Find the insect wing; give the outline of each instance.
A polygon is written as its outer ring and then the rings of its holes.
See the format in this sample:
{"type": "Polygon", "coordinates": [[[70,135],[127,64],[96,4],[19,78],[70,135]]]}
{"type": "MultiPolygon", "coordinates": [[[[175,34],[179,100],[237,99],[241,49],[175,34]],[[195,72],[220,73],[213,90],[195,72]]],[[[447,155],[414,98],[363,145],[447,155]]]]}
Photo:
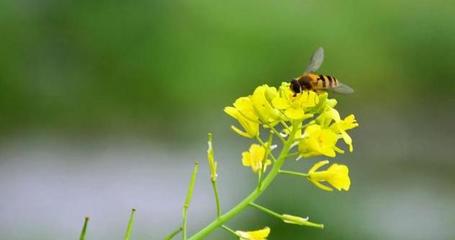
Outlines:
{"type": "Polygon", "coordinates": [[[332,90],[335,92],[343,94],[352,94],[354,91],[351,87],[345,84],[341,83],[339,83],[339,85],[331,89],[332,90]]]}
{"type": "Polygon", "coordinates": [[[318,70],[322,64],[324,59],[324,51],[322,47],[319,47],[314,53],[310,60],[310,62],[305,71],[305,73],[314,72],[318,70]]]}

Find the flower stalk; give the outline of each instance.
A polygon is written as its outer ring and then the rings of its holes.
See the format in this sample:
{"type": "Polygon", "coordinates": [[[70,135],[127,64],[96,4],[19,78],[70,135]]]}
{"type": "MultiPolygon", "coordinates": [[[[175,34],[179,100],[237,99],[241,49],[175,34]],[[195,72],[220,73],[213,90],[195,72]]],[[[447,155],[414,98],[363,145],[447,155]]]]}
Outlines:
{"type": "Polygon", "coordinates": [[[133,208],[134,209],[131,209],[130,217],[128,223],[127,228],[125,232],[124,240],[130,240],[131,236],[134,223],[135,211],[137,210],[133,208]]]}
{"type": "Polygon", "coordinates": [[[86,234],[89,220],[89,217],[85,217],[84,220],[83,226],[80,234],[80,238],[78,239],[83,240],[87,239],[86,238],[86,234]]]}
{"type": "Polygon", "coordinates": [[[213,140],[213,136],[210,132],[208,135],[208,144],[207,157],[209,165],[210,173],[210,179],[212,186],[213,191],[214,193],[216,209],[216,215],[218,218],[221,214],[221,210],[219,197],[216,180],[217,180],[217,162],[216,162],[214,157],[213,140]]]}
{"type": "Polygon", "coordinates": [[[187,238],[187,216],[188,210],[190,206],[191,201],[197,175],[199,167],[199,163],[197,162],[195,162],[189,185],[188,190],[183,207],[183,220],[182,225],[183,239],[186,240],[187,238]]]}
{"type": "Polygon", "coordinates": [[[170,240],[172,239],[183,230],[182,227],[180,227],[176,229],[169,234],[163,239],[165,240],[170,240]]]}
{"type": "Polygon", "coordinates": [[[284,170],[280,170],[279,173],[291,175],[296,176],[304,177],[308,177],[309,175],[305,173],[303,173],[292,171],[284,170]]]}

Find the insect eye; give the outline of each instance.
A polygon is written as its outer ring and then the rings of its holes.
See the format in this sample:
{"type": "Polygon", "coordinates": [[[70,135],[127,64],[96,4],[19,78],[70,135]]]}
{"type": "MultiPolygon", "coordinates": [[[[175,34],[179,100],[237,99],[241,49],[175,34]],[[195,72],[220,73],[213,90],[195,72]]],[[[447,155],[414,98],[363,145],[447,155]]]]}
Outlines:
{"type": "Polygon", "coordinates": [[[292,80],[291,81],[291,85],[290,83],[291,90],[295,93],[299,93],[300,91],[300,85],[298,81],[294,79],[292,80]]]}

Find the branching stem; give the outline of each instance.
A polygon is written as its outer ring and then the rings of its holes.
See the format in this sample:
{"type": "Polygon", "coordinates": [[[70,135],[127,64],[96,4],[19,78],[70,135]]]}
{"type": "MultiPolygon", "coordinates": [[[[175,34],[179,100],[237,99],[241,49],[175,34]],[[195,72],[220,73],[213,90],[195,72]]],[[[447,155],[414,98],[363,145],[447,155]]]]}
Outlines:
{"type": "Polygon", "coordinates": [[[281,219],[282,219],[282,215],[275,212],[269,209],[254,203],[255,202],[251,202],[249,205],[261,211],[265,212],[265,213],[278,218],[281,219]]]}
{"type": "Polygon", "coordinates": [[[279,173],[291,175],[303,177],[308,177],[309,175],[305,173],[297,172],[294,171],[280,170],[279,173]]]}
{"type": "Polygon", "coordinates": [[[234,217],[252,202],[254,202],[269,186],[273,181],[278,174],[280,169],[284,163],[286,159],[289,152],[291,146],[294,141],[294,137],[297,130],[298,132],[298,126],[293,126],[291,133],[288,138],[285,142],[282,148],[279,156],[266,178],[262,181],[261,187],[257,188],[252,192],[245,198],[235,206],[227,212],[216,219],[209,224],[198,232],[189,238],[189,240],[195,240],[204,239],[205,237],[216,229],[220,227],[226,222],[234,217]]]}

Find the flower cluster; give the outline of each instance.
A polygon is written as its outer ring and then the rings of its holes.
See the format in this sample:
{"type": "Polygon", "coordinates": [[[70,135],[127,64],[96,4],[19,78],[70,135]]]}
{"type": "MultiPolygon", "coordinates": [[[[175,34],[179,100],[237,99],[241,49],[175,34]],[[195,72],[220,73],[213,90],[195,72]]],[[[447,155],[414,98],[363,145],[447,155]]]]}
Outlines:
{"type": "MultiPolygon", "coordinates": [[[[238,98],[232,106],[228,106],[224,110],[227,114],[238,121],[239,126],[230,126],[234,131],[245,138],[257,139],[258,143],[253,143],[248,150],[242,153],[242,166],[250,167],[254,173],[259,175],[259,179],[269,166],[272,166],[271,175],[275,168],[278,172],[305,177],[311,183],[325,191],[341,190],[348,191],[350,187],[349,169],[346,165],[334,163],[325,170],[320,169],[329,163],[328,159],[315,163],[306,173],[281,170],[284,160],[277,159],[273,154],[271,142],[274,136],[280,139],[283,143],[282,152],[285,151],[284,159],[294,155],[296,159],[323,156],[333,158],[345,152],[342,148],[338,146],[339,140],[343,141],[349,152],[353,152],[353,142],[347,131],[359,126],[353,114],[341,119],[339,112],[335,108],[337,101],[329,98],[327,92],[304,91],[296,94],[290,89],[290,84],[285,82],[278,88],[263,85],[256,88],[251,95],[238,98]],[[260,129],[270,132],[269,141],[264,141],[260,136],[267,132],[260,129]],[[294,147],[298,148],[293,152],[291,151],[294,147]]],[[[285,214],[281,215],[258,205],[254,204],[258,209],[281,219],[286,223],[307,226],[323,228],[322,224],[313,223],[304,218],[285,214]]],[[[238,231],[234,232],[242,239],[265,239],[271,230],[267,227],[261,230],[248,232],[238,231]]]]}
{"type": "MultiPolygon", "coordinates": [[[[293,158],[297,160],[302,158],[307,159],[317,156],[321,156],[333,158],[346,152],[337,144],[342,141],[349,152],[353,152],[353,142],[347,131],[359,126],[353,114],[343,118],[335,108],[337,101],[329,98],[327,92],[306,90],[296,93],[291,90],[290,83],[284,82],[277,88],[264,85],[257,87],[251,95],[239,98],[230,106],[226,107],[224,111],[238,122],[238,126],[231,126],[232,130],[241,136],[254,141],[241,156],[242,165],[249,168],[257,178],[257,186],[251,193],[236,205],[222,214],[217,184],[219,163],[215,160],[215,154],[212,133],[208,137],[207,161],[216,207],[216,219],[188,238],[187,212],[190,205],[198,171],[198,162],[194,165],[185,201],[183,205],[182,224],[165,239],[171,239],[181,232],[184,240],[198,240],[203,239],[217,228],[222,228],[241,240],[267,240],[272,230],[268,227],[264,227],[258,230],[246,231],[234,230],[226,225],[228,221],[248,207],[254,208],[287,224],[324,229],[324,224],[309,221],[309,217],[305,217],[277,212],[260,205],[256,201],[279,175],[285,174],[302,177],[310,183],[319,188],[326,191],[349,191],[351,183],[348,167],[343,164],[331,163],[327,160],[316,162],[306,171],[292,171],[283,169],[287,160],[293,158]],[[279,154],[275,154],[274,149],[279,149],[279,154]]],[[[322,50],[318,50],[315,56],[320,57],[322,50]]]]}
{"type": "MultiPolygon", "coordinates": [[[[355,118],[352,114],[343,119],[334,107],[338,102],[334,99],[329,99],[326,92],[319,93],[312,91],[305,91],[299,94],[294,94],[290,88],[289,83],[285,82],[278,89],[267,85],[263,85],[256,88],[252,95],[238,98],[233,105],[225,108],[224,111],[229,115],[238,121],[241,127],[231,126],[234,131],[244,137],[251,138],[257,138],[260,134],[260,126],[267,129],[274,128],[280,125],[283,135],[290,133],[290,126],[298,125],[301,129],[296,132],[296,142],[298,145],[299,157],[325,156],[330,157],[335,157],[337,153],[345,153],[342,149],[337,146],[338,140],[342,139],[349,147],[349,151],[353,151],[352,140],[347,131],[358,126],[355,118]]],[[[253,172],[258,172],[253,167],[253,172]]]]}

